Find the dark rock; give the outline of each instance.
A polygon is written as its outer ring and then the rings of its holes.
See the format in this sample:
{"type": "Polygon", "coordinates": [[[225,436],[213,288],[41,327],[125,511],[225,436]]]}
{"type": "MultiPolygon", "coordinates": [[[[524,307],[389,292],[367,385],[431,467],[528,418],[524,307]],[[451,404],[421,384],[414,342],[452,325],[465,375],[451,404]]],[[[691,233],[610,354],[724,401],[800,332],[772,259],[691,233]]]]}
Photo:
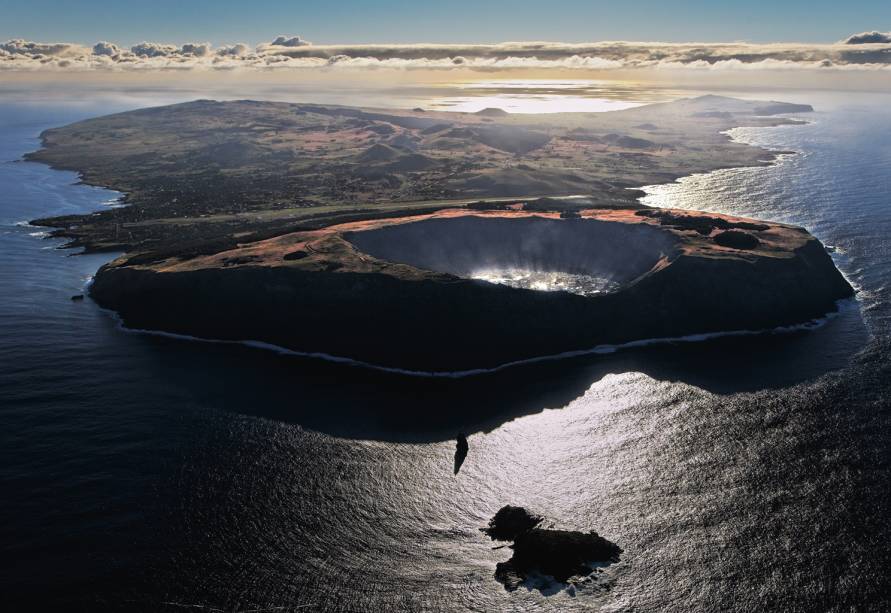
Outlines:
{"type": "Polygon", "coordinates": [[[721,232],[714,237],[714,241],[719,245],[736,249],[742,249],[744,250],[753,249],[759,245],[760,241],[754,236],[748,233],[736,230],[729,230],[721,232]]]}
{"type": "Polygon", "coordinates": [[[308,257],[308,252],[301,250],[297,250],[286,254],[283,257],[284,260],[299,260],[308,257]]]}
{"type": "Polygon", "coordinates": [[[482,530],[495,540],[513,540],[513,555],[508,561],[497,564],[495,578],[505,585],[506,590],[514,590],[533,574],[548,576],[565,584],[571,577],[589,575],[597,566],[609,564],[618,561],[623,549],[592,531],[586,532],[537,528],[543,518],[531,514],[521,507],[505,506],[489,521],[489,527],[482,530]]]}
{"type": "Polygon", "coordinates": [[[469,444],[466,436],[463,432],[458,434],[456,441],[456,447],[454,461],[454,474],[457,475],[466,457],[469,450],[469,444]]]}
{"type": "Polygon", "coordinates": [[[534,528],[543,521],[542,517],[531,514],[521,507],[507,505],[501,508],[489,522],[488,528],[481,530],[494,540],[514,540],[521,534],[534,528]]]}
{"type": "Polygon", "coordinates": [[[79,294],[71,296],[71,300],[74,301],[80,301],[84,300],[84,295],[82,294],[79,294]]]}
{"type": "Polygon", "coordinates": [[[588,533],[571,531],[534,528],[519,535],[512,546],[514,554],[511,559],[496,566],[495,577],[509,589],[515,587],[518,579],[522,581],[532,572],[553,577],[557,581],[565,583],[572,577],[588,575],[596,565],[617,562],[622,551],[620,547],[592,531],[588,533]]]}

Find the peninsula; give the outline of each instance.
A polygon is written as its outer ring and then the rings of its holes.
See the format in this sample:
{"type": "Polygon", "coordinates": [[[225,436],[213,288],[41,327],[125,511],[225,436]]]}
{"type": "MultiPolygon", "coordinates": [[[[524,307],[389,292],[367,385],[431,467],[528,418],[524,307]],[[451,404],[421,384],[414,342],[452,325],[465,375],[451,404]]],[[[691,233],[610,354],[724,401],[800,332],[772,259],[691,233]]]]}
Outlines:
{"type": "Polygon", "coordinates": [[[820,243],[803,228],[708,213],[642,207],[636,187],[718,168],[769,163],[776,153],[731,141],[723,132],[738,125],[772,126],[796,122],[775,114],[807,111],[808,107],[707,96],[607,113],[526,115],[486,112],[471,114],[375,110],[303,104],[201,101],[101,117],[43,133],[44,148],[28,158],[80,172],[85,182],[124,191],[126,205],[88,215],[35,220],[84,249],[126,252],[98,272],[89,294],[101,305],[118,312],[127,326],[213,339],[260,341],[304,353],[323,354],[390,368],[420,372],[471,372],[521,361],[643,340],[740,330],[760,330],[806,322],[835,310],[835,302],[854,293],[820,243]]]}

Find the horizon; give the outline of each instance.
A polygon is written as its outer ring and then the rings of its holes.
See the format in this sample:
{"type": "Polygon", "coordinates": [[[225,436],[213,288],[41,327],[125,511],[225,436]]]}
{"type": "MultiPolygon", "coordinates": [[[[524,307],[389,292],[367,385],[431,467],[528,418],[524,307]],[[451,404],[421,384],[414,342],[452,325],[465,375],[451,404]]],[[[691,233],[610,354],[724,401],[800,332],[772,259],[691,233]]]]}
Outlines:
{"type": "Polygon", "coordinates": [[[31,41],[21,38],[0,42],[0,70],[6,77],[7,86],[63,83],[70,76],[70,85],[78,87],[144,83],[170,87],[191,80],[206,86],[236,83],[248,87],[262,83],[292,85],[310,82],[415,85],[508,79],[539,80],[620,81],[722,89],[755,85],[767,88],[891,91],[891,80],[883,78],[891,68],[891,32],[851,32],[839,41],[828,43],[657,42],[607,41],[581,43],[531,41],[484,44],[473,43],[361,44],[322,45],[297,35],[280,35],[253,47],[243,43],[220,46],[193,42],[179,43],[143,42],[130,46],[104,40],[91,44],[31,41]]]}
{"type": "Polygon", "coordinates": [[[0,478],[9,499],[0,512],[0,541],[11,564],[4,571],[4,600],[12,610],[160,613],[186,610],[411,613],[522,612],[891,611],[891,290],[891,1],[537,0],[431,3],[402,0],[160,0],[138,3],[103,0],[5,1],[0,22],[0,247],[0,478]]]}

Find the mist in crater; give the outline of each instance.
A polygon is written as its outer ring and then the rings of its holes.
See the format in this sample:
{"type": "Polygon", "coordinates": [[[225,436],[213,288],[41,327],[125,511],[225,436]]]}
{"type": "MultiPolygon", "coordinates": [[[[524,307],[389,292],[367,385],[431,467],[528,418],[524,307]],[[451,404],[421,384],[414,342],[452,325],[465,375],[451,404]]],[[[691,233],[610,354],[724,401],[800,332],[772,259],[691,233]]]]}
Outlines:
{"type": "Polygon", "coordinates": [[[674,242],[671,236],[662,230],[645,225],[585,219],[556,219],[540,217],[510,218],[467,216],[458,218],[430,219],[350,233],[344,236],[360,250],[376,258],[452,275],[526,289],[544,291],[564,291],[587,296],[615,291],[650,270],[660,258],[671,250],[674,242]]]}

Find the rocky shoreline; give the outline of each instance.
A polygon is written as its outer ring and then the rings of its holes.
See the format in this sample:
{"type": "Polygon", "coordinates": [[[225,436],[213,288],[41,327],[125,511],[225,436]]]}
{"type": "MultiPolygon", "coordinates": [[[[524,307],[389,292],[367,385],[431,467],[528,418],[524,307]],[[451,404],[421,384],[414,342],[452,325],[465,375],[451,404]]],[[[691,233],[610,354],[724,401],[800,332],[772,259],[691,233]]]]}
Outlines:
{"type": "Polygon", "coordinates": [[[129,206],[83,215],[35,221],[89,251],[124,250],[127,254],[98,270],[89,293],[99,305],[117,312],[127,327],[213,340],[256,341],[303,353],[322,354],[387,368],[430,373],[474,372],[519,362],[641,341],[791,326],[822,317],[853,292],[819,242],[802,228],[719,215],[643,208],[633,187],[724,167],[765,164],[775,153],[731,141],[723,131],[739,125],[768,126],[798,123],[774,114],[811,111],[810,106],[704,96],[616,112],[551,116],[436,114],[246,101],[201,101],[111,115],[45,131],[42,149],[27,158],[78,171],[86,183],[120,190],[129,206]],[[581,291],[543,291],[480,281],[476,270],[486,266],[557,274],[580,281],[581,291]]]}
{"type": "MultiPolygon", "coordinates": [[[[742,330],[764,330],[803,323],[836,310],[836,301],[854,294],[821,244],[801,228],[712,215],[631,209],[583,212],[580,219],[520,211],[448,211],[402,219],[362,222],[285,235],[208,256],[140,265],[122,258],[101,268],[89,292],[100,305],[118,312],[127,327],[168,332],[210,339],[264,342],[300,352],[320,353],[385,367],[415,371],[446,372],[493,368],[511,362],[642,340],[742,330]],[[596,296],[582,296],[566,292],[519,289],[369,256],[343,237],[398,226],[419,226],[427,220],[498,220],[510,224],[532,217],[560,225],[595,224],[605,235],[636,227],[664,235],[668,241],[636,277],[633,272],[618,291],[596,296]],[[729,227],[758,244],[733,247],[722,244],[729,227]]],[[[616,262],[629,259],[618,250],[616,262]]]]}

